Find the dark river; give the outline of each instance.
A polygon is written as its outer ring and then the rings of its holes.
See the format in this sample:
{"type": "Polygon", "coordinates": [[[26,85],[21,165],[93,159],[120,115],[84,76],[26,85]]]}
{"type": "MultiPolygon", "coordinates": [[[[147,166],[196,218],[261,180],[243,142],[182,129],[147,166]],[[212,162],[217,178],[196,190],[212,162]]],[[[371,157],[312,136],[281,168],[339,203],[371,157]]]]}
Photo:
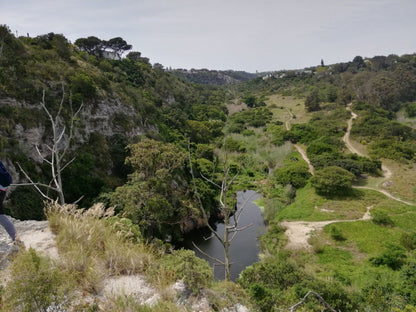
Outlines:
{"type": "MultiPolygon", "coordinates": [[[[260,251],[259,237],[265,233],[265,226],[260,208],[251,201],[261,198],[261,195],[251,190],[241,191],[237,193],[237,205],[238,209],[243,208],[238,225],[239,229],[251,223],[253,225],[239,232],[231,243],[230,247],[231,269],[231,279],[235,280],[246,267],[258,261],[258,255],[260,251]]],[[[192,237],[188,237],[186,241],[186,247],[194,250],[197,256],[206,259],[213,266],[214,262],[200,252],[192,245],[192,241],[202,250],[206,253],[221,260],[224,260],[224,248],[215,237],[205,240],[204,238],[210,237],[210,231],[207,229],[192,232],[192,237]]],[[[217,264],[214,268],[214,277],[219,280],[224,279],[224,267],[217,264]]],[[[224,223],[216,223],[216,229],[221,237],[224,235],[224,223]]]]}

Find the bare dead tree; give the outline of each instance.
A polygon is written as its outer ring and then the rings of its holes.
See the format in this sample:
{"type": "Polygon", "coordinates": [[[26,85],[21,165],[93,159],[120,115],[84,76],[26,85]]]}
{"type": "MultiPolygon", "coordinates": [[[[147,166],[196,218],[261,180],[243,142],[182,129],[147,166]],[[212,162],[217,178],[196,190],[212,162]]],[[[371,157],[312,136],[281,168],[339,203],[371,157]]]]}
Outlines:
{"type": "Polygon", "coordinates": [[[317,293],[313,291],[308,291],[308,293],[302,298],[303,299],[289,308],[289,312],[292,312],[298,307],[305,302],[307,298],[311,295],[315,296],[317,299],[324,307],[332,312],[339,312],[334,309],[324,300],[322,296],[321,296],[317,293]]]}
{"type": "Polygon", "coordinates": [[[231,187],[238,175],[238,171],[234,176],[230,178],[230,165],[224,160],[223,175],[220,183],[218,183],[213,180],[206,177],[201,174],[202,178],[216,187],[220,190],[219,203],[219,213],[223,216],[224,228],[224,234],[220,235],[209,223],[209,219],[197,189],[193,169],[189,141],[188,146],[190,169],[194,191],[199,203],[200,209],[208,227],[212,234],[208,239],[215,238],[220,242],[224,249],[224,260],[221,260],[208,254],[202,250],[194,243],[193,244],[196,249],[209,258],[225,268],[225,279],[230,281],[231,277],[230,269],[232,264],[230,260],[230,246],[237,234],[237,233],[246,229],[253,225],[251,224],[239,227],[239,222],[241,214],[249,199],[248,197],[240,208],[235,209],[228,198],[228,193],[231,187]]]}
{"type": "Polygon", "coordinates": [[[17,163],[21,171],[29,182],[30,183],[22,183],[17,185],[29,185],[34,186],[39,193],[46,199],[50,201],[58,200],[50,196],[48,191],[46,192],[40,188],[45,188],[49,191],[54,191],[57,195],[60,203],[65,205],[65,199],[63,191],[62,173],[65,168],[74,161],[75,157],[66,162],[65,160],[73,135],[75,121],[83,106],[83,103],[75,112],[73,109],[71,95],[69,97],[69,105],[71,113],[69,123],[69,128],[67,131],[65,124],[62,122],[63,118],[61,116],[65,100],[65,90],[62,84],[62,97],[56,114],[54,117],[46,106],[45,97],[45,90],[43,90],[42,99],[40,105],[47,115],[52,127],[52,142],[47,147],[49,153],[49,157],[43,156],[38,146],[35,146],[37,152],[41,159],[50,166],[51,174],[51,179],[49,184],[34,182],[26,171],[22,167],[19,163],[17,163]],[[65,133],[68,133],[66,141],[65,140],[65,133]]]}

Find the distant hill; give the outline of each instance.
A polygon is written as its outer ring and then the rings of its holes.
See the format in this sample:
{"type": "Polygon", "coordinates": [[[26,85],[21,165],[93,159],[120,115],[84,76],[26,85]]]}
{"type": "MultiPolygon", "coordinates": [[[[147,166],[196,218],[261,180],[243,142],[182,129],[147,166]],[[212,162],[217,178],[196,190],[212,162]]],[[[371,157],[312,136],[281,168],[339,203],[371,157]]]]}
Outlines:
{"type": "Polygon", "coordinates": [[[261,76],[261,74],[250,73],[243,71],[238,71],[228,70],[224,71],[203,69],[189,69],[191,70],[183,69],[175,69],[171,71],[176,75],[194,83],[208,85],[229,85],[250,80],[261,76]]]}

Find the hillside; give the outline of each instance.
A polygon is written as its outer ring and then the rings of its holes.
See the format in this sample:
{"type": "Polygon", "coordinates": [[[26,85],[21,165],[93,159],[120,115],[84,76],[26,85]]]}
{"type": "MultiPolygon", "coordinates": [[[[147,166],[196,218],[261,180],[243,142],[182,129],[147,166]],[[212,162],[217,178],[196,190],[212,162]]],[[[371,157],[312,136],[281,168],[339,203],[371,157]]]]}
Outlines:
{"type": "MultiPolygon", "coordinates": [[[[26,280],[55,276],[45,284],[60,290],[54,295],[71,309],[77,311],[76,300],[68,300],[69,290],[62,281],[67,279],[76,291],[92,301],[78,302],[81,311],[158,311],[253,309],[259,311],[288,310],[299,302],[303,311],[416,311],[414,286],[416,238],[414,228],[416,217],[416,55],[356,57],[350,62],[283,72],[260,78],[238,71],[168,70],[136,52],[128,52],[124,58],[107,58],[102,47],[109,43],[95,37],[81,38],[73,45],[62,35],[52,33],[34,38],[14,36],[6,26],[0,26],[0,81],[1,155],[16,181],[8,191],[7,212],[16,219],[42,220],[26,233],[24,221],[15,221],[25,241],[49,230],[55,235],[59,259],[52,266],[49,258],[40,257],[41,251],[19,251],[4,263],[12,269],[27,274],[6,286],[3,297],[12,300],[28,299],[38,288],[23,291],[26,280]],[[259,261],[244,270],[236,282],[214,282],[210,266],[190,251],[175,249],[190,230],[215,222],[239,217],[235,210],[235,191],[253,189],[264,196],[259,202],[268,228],[261,241],[262,253],[259,261]],[[103,284],[109,278],[115,281],[122,277],[133,283],[131,275],[143,277],[160,295],[161,301],[151,308],[137,297],[152,298],[144,294],[103,298],[103,284]],[[58,184],[52,153],[55,149],[62,156],[62,183],[58,184]],[[180,279],[184,284],[181,291],[171,291],[180,279]],[[59,201],[57,210],[49,210],[56,197],[59,201]],[[34,185],[49,198],[45,203],[34,185]],[[13,297],[13,289],[19,289],[21,298],[13,297]],[[177,305],[177,295],[183,299],[184,305],[177,305]],[[28,262],[33,270],[23,271],[28,262]],[[76,201],[78,206],[66,206],[76,201]]],[[[40,293],[46,304],[52,304],[46,287],[40,293]]],[[[51,242],[50,236],[39,238],[44,243],[51,242]]],[[[0,247],[6,247],[4,236],[0,247]]]]}
{"type": "MultiPolygon", "coordinates": [[[[264,255],[262,261],[245,270],[238,281],[245,289],[255,292],[252,297],[264,312],[276,304],[289,307],[292,298],[311,290],[323,294],[335,310],[346,311],[362,310],[377,311],[413,311],[415,302],[412,293],[413,281],[408,274],[413,275],[414,249],[412,243],[416,202],[414,171],[416,134],[412,124],[411,109],[415,103],[414,88],[416,84],[415,55],[373,57],[365,60],[358,57],[349,63],[319,67],[313,75],[298,74],[261,80],[257,79],[237,87],[252,101],[251,115],[245,111],[238,112],[230,117],[229,135],[236,140],[235,146],[244,146],[246,162],[252,166],[254,159],[262,159],[269,174],[257,177],[262,183],[258,186],[265,197],[260,203],[269,222],[269,229],[262,239],[264,255]],[[288,140],[293,148],[288,149],[288,140]],[[258,113],[262,118],[256,119],[258,113]]],[[[320,311],[310,303],[306,311],[320,311]]]]}
{"type": "MultiPolygon", "coordinates": [[[[18,168],[19,164],[34,180],[47,185],[51,179],[50,169],[42,158],[47,159],[52,141],[52,123],[40,103],[44,102],[45,106],[56,120],[57,130],[64,129],[63,144],[70,147],[63,162],[75,158],[74,162],[63,172],[64,192],[68,203],[81,199],[80,205],[88,206],[101,194],[124,184],[133,168],[125,164],[128,145],[139,141],[142,135],[166,142],[181,142],[184,147],[188,136],[192,136],[195,144],[206,144],[220,136],[226,110],[224,103],[226,96],[225,92],[205,89],[186,82],[165,71],[161,65],[151,65],[148,58],[142,57],[139,52],[131,52],[121,60],[108,59],[72,44],[62,35],[51,33],[34,38],[26,37],[16,38],[5,26],[1,26],[0,85],[0,108],[2,124],[0,131],[2,139],[1,155],[13,175],[16,184],[27,182],[26,178],[18,168]],[[72,131],[69,132],[71,115],[81,107],[72,131]],[[203,127],[204,132],[202,136],[195,127],[203,127]],[[59,104],[63,104],[58,118],[59,104]]],[[[20,186],[11,189],[8,208],[11,215],[21,219],[43,219],[42,199],[32,187],[20,186]]],[[[187,216],[188,222],[195,218],[195,212],[187,216]]]]}
{"type": "Polygon", "coordinates": [[[218,86],[235,84],[253,79],[260,76],[260,74],[255,74],[242,71],[235,71],[229,70],[225,71],[202,69],[193,69],[189,70],[185,69],[177,69],[170,71],[178,76],[197,84],[210,85],[218,85],[218,86]]]}

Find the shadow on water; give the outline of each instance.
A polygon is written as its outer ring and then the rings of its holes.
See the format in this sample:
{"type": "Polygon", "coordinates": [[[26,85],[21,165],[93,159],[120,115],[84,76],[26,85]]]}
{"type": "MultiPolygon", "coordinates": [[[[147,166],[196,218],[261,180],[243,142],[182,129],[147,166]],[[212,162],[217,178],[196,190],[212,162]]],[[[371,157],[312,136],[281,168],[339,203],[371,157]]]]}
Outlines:
{"type": "MultiPolygon", "coordinates": [[[[231,278],[234,282],[241,272],[248,266],[258,261],[258,255],[260,251],[260,246],[259,237],[265,233],[265,226],[262,214],[260,208],[251,201],[261,198],[261,195],[251,190],[237,192],[237,207],[242,210],[238,227],[243,227],[251,223],[251,226],[238,233],[232,242],[230,248],[230,256],[232,264],[231,269],[231,278]]],[[[224,260],[224,249],[220,242],[215,237],[205,240],[212,235],[208,229],[195,231],[185,239],[185,247],[194,250],[196,255],[201,258],[206,259],[212,267],[216,263],[200,252],[193,246],[192,241],[203,251],[213,257],[224,260]]],[[[217,280],[224,279],[224,267],[216,264],[214,268],[214,275],[217,280]]],[[[219,222],[215,224],[216,229],[220,236],[224,236],[224,224],[219,222]]]]}

